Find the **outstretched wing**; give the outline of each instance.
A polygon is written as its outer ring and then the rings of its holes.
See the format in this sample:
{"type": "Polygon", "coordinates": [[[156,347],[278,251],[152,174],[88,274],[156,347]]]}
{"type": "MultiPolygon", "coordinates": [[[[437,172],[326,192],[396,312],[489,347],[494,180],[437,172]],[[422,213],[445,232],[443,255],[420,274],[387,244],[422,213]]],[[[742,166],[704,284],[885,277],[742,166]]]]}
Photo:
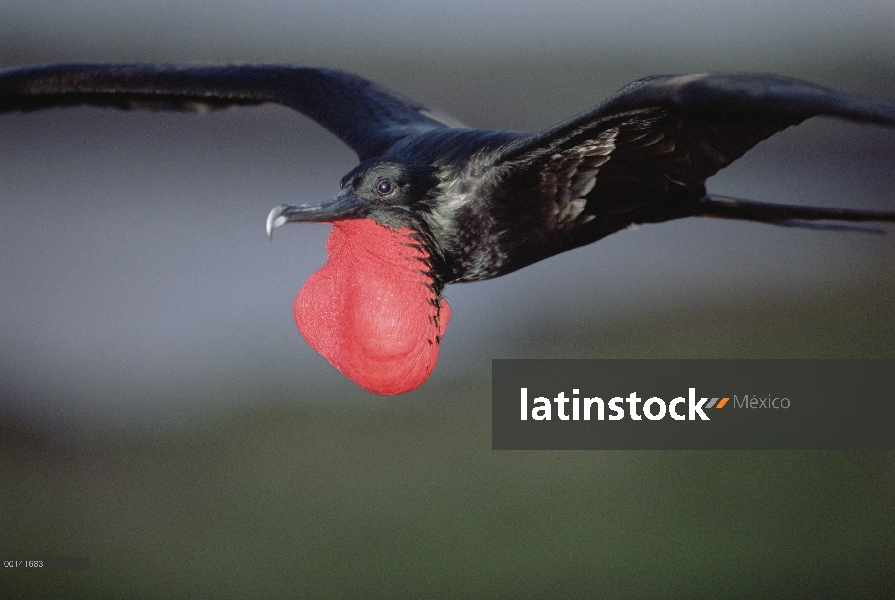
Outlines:
{"type": "Polygon", "coordinates": [[[513,141],[501,150],[494,159],[505,185],[517,192],[528,190],[527,204],[540,206],[544,227],[553,232],[557,251],[588,243],[634,223],[661,221],[699,213],[699,202],[705,194],[705,180],[735,160],[763,139],[813,116],[822,115],[895,127],[895,103],[870,99],[779,76],[740,74],[649,77],[632,83],[596,107],[547,131],[513,141]]]}
{"type": "Polygon", "coordinates": [[[356,151],[361,160],[377,156],[404,136],[449,126],[461,126],[458,122],[430,107],[358,76],[333,70],[270,65],[222,65],[216,66],[145,64],[60,64],[0,71],[0,112],[17,110],[28,111],[57,106],[87,105],[116,107],[127,109],[202,111],[240,105],[255,105],[269,102],[283,105],[301,112],[319,123],[356,151]]]}

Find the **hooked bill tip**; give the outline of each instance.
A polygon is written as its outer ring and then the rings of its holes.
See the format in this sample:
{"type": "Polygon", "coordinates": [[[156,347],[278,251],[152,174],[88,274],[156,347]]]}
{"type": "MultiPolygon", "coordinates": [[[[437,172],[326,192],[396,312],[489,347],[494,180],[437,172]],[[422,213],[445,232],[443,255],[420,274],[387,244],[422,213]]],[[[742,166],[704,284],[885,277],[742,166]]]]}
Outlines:
{"type": "Polygon", "coordinates": [[[272,240],[273,231],[287,222],[287,218],[283,216],[284,209],[288,206],[284,204],[285,205],[280,205],[271,210],[267,217],[266,224],[266,229],[268,237],[272,240]]]}

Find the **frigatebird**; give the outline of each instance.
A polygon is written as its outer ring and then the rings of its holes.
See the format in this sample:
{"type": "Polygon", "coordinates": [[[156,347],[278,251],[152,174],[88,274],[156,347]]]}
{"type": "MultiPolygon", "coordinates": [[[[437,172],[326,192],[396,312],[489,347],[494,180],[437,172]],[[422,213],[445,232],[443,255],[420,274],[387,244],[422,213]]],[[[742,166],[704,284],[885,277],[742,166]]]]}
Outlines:
{"type": "Polygon", "coordinates": [[[356,152],[361,162],[341,180],[341,191],[324,202],[280,205],[267,218],[267,234],[288,222],[331,222],[327,262],[303,286],[294,303],[294,319],[308,343],[362,388],[381,394],[403,393],[421,385],[433,370],[451,310],[442,294],[445,284],[497,277],[635,225],[698,216],[809,226],[809,222],[895,221],[895,212],[803,207],[763,203],[707,194],[705,180],[775,133],[817,115],[895,127],[895,102],[871,99],[780,76],[749,74],[705,74],[649,77],[631,83],[595,107],[538,134],[469,128],[431,107],[358,76],[335,70],[268,65],[61,64],[0,70],[0,112],[86,104],[127,109],[202,111],[232,106],[276,103],[298,110],[332,132],[356,152]]]}

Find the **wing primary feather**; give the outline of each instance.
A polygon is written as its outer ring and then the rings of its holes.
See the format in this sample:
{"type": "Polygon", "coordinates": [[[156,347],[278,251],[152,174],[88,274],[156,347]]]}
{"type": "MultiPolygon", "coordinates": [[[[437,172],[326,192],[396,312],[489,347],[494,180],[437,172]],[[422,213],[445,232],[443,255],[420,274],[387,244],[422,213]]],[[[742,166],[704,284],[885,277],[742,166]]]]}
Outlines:
{"type": "Polygon", "coordinates": [[[698,215],[752,221],[793,226],[791,222],[800,221],[878,222],[895,222],[895,211],[874,211],[840,208],[808,207],[758,202],[719,195],[706,195],[699,204],[698,215]]]}
{"type": "Polygon", "coordinates": [[[155,64],[61,64],[29,67],[0,71],[0,112],[36,110],[60,106],[89,105],[127,109],[202,111],[227,107],[275,103],[297,110],[319,123],[356,151],[362,160],[379,154],[402,138],[413,134],[460,124],[432,107],[358,76],[334,70],[274,65],[177,65],[155,64]]]}

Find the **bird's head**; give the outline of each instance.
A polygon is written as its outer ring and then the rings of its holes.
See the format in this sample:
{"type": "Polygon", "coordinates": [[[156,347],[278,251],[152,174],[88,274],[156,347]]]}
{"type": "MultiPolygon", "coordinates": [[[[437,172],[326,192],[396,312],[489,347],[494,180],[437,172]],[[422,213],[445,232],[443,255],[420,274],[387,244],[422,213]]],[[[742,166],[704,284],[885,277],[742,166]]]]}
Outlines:
{"type": "Polygon", "coordinates": [[[366,390],[381,394],[398,394],[414,389],[423,383],[436,364],[439,344],[450,316],[449,305],[440,295],[443,285],[438,273],[443,260],[440,249],[421,214],[436,183],[432,168],[377,159],[361,164],[343,178],[341,191],[330,199],[317,204],[281,205],[272,210],[267,219],[268,233],[289,222],[330,222],[334,224],[327,244],[328,260],[302,287],[294,303],[294,317],[300,331],[309,344],[344,374],[366,390]]]}
{"type": "Polygon", "coordinates": [[[381,223],[397,226],[406,224],[414,227],[420,212],[436,190],[439,181],[432,166],[384,160],[371,160],[360,164],[342,178],[340,193],[323,202],[304,204],[283,204],[272,210],[267,218],[267,232],[271,237],[274,230],[289,222],[333,222],[349,219],[369,218],[381,223]]]}
{"type": "Polygon", "coordinates": [[[390,221],[399,215],[406,214],[409,209],[419,211],[435,191],[439,182],[435,169],[430,165],[378,159],[362,163],[343,177],[341,184],[342,192],[351,195],[366,216],[383,221],[390,221]]]}

